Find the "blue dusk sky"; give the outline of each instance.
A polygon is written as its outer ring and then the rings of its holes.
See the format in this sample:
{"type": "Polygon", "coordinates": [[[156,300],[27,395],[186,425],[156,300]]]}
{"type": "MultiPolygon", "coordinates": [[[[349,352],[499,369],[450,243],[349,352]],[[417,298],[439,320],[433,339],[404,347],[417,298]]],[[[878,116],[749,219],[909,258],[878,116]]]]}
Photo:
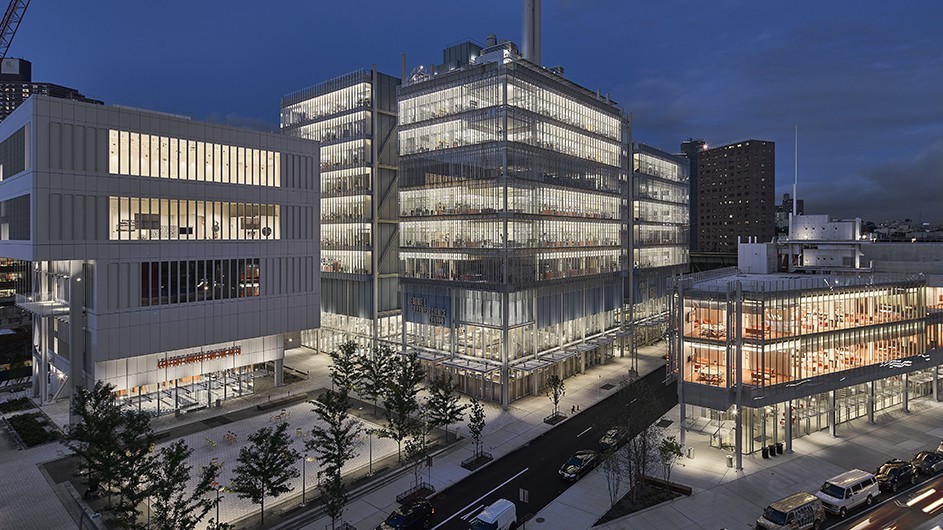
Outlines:
{"type": "MultiPolygon", "coordinates": [[[[792,188],[794,128],[799,127],[799,197],[806,201],[806,212],[878,221],[905,217],[943,223],[943,3],[935,0],[880,1],[616,0],[543,0],[543,64],[564,66],[570,80],[608,94],[634,116],[633,139],[674,153],[687,137],[703,138],[713,146],[754,138],[777,142],[777,201],[792,188]]],[[[105,102],[190,115],[194,118],[276,131],[280,96],[371,64],[390,74],[400,75],[400,53],[406,53],[408,66],[439,63],[443,46],[470,38],[482,43],[489,32],[519,43],[521,8],[518,0],[312,1],[186,1],[149,2],[104,0],[93,2],[32,2],[8,55],[32,60],[34,80],[68,85],[105,102]]]]}

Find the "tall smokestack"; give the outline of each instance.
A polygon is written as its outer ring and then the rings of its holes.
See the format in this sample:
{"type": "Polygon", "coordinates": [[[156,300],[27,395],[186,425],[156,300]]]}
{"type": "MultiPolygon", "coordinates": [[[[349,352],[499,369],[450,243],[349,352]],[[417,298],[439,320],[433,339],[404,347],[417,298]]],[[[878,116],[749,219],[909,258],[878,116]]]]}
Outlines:
{"type": "Polygon", "coordinates": [[[541,65],[541,0],[522,0],[522,45],[523,55],[525,59],[537,65],[541,65]]]}

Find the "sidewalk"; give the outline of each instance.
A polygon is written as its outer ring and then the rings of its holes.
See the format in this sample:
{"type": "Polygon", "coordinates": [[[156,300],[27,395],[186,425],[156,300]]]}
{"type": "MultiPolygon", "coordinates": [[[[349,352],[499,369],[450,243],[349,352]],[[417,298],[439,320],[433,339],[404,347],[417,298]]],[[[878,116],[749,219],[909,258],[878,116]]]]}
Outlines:
{"type": "MultiPolygon", "coordinates": [[[[542,421],[551,411],[550,400],[543,394],[521,399],[512,403],[507,412],[502,412],[499,404],[483,403],[486,413],[486,426],[483,438],[484,450],[491,453],[496,460],[552,428],[542,421]]],[[[583,410],[615,392],[622,378],[628,375],[631,362],[629,357],[616,358],[607,364],[590,368],[586,373],[573,376],[565,380],[566,393],[560,405],[561,410],[568,413],[574,405],[583,410]],[[600,388],[610,384],[614,386],[607,390],[600,388]]],[[[395,501],[396,495],[408,489],[413,479],[411,474],[404,474],[394,481],[350,500],[344,515],[344,520],[361,530],[375,528],[399,505],[395,501]]],[[[461,467],[461,461],[472,456],[473,448],[467,436],[466,421],[459,425],[459,432],[467,438],[465,443],[436,459],[431,472],[431,483],[440,491],[470,475],[469,471],[461,467]]],[[[664,344],[641,348],[639,354],[639,375],[645,375],[656,370],[664,370],[664,344]]],[[[312,530],[323,530],[330,522],[329,518],[323,517],[303,527],[312,530]]],[[[552,528],[564,528],[555,524],[552,528]]]]}
{"type": "MultiPolygon", "coordinates": [[[[759,454],[743,456],[743,470],[739,472],[726,467],[726,451],[710,447],[708,435],[687,432],[686,445],[694,448],[694,459],[682,458],[671,474],[671,481],[694,487],[694,494],[594,527],[603,530],[616,530],[628,528],[716,529],[751,528],[768,504],[796,492],[817,490],[826,479],[853,468],[872,470],[890,458],[909,459],[920,450],[937,448],[943,435],[943,403],[922,399],[910,402],[911,412],[906,414],[898,409],[876,414],[876,425],[869,425],[864,417],[839,425],[838,438],[831,438],[825,430],[793,440],[793,454],[785,454],[765,460],[759,454]]],[[[578,482],[538,513],[532,528],[552,528],[588,529],[611,506],[604,474],[597,469],[578,482]]],[[[665,416],[673,422],[666,434],[677,434],[680,407],[676,407],[665,416]]]]}

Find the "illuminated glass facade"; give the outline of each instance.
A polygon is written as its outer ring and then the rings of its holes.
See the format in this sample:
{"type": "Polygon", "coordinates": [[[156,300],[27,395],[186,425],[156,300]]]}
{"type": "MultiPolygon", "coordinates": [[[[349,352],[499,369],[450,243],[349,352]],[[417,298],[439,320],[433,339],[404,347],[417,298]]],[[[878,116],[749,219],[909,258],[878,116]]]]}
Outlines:
{"type": "Polygon", "coordinates": [[[643,144],[635,144],[632,151],[633,164],[632,181],[633,216],[632,251],[633,281],[629,284],[636,339],[635,345],[651,343],[660,339],[665,331],[668,299],[668,278],[689,272],[689,200],[688,163],[684,158],[667,153],[643,144]]]}
{"type": "Polygon", "coordinates": [[[873,421],[874,411],[901,404],[906,410],[908,400],[928,395],[938,396],[943,351],[938,347],[941,328],[940,310],[931,307],[937,289],[927,287],[922,277],[907,278],[869,274],[841,275],[735,274],[721,271],[685,277],[677,282],[670,314],[675,335],[669,367],[678,376],[685,428],[710,434],[712,446],[739,448],[743,454],[758,451],[766,444],[786,441],[828,427],[834,433],[840,423],[866,414],[873,421]]]}
{"type": "Polygon", "coordinates": [[[398,294],[398,227],[397,182],[398,152],[396,90],[400,80],[375,70],[354,72],[285,96],[281,103],[281,130],[283,134],[320,141],[321,215],[320,219],[322,316],[320,329],[302,333],[302,343],[315,349],[330,351],[346,340],[353,340],[368,348],[378,339],[398,337],[400,301],[398,294]]]}
{"type": "Polygon", "coordinates": [[[540,391],[551,373],[567,376],[603,362],[622,346],[622,296],[627,269],[628,119],[612,102],[505,51],[490,53],[486,48],[475,64],[432,76],[419,76],[399,90],[400,194],[400,265],[403,306],[402,350],[417,352],[432,374],[450,372],[464,392],[503,404],[540,391]]]}

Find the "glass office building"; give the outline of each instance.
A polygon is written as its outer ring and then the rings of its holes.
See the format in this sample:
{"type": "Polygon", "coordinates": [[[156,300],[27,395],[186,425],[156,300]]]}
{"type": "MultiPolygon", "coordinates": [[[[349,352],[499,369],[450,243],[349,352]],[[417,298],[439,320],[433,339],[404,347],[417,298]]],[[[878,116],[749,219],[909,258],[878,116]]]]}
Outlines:
{"type": "Polygon", "coordinates": [[[875,411],[897,406],[907,410],[909,400],[925,396],[938,397],[943,350],[938,347],[943,313],[928,305],[928,296],[936,296],[936,288],[927,288],[925,278],[848,272],[827,275],[745,274],[722,270],[688,276],[676,282],[670,311],[675,334],[669,366],[679,380],[679,392],[684,430],[706,433],[715,447],[734,448],[738,455],[758,451],[773,443],[784,442],[790,448],[792,439],[827,427],[835,435],[839,424],[864,415],[873,423],[875,411]]]}
{"type": "Polygon", "coordinates": [[[602,362],[624,348],[623,295],[627,279],[629,118],[611,101],[519,57],[513,44],[505,42],[482,49],[475,59],[459,67],[441,69],[431,76],[419,69],[399,91],[400,195],[400,263],[403,312],[402,350],[419,354],[431,374],[451,373],[463,392],[507,405],[512,400],[541,391],[551,373],[565,377],[602,362]]]}
{"type": "Polygon", "coordinates": [[[321,253],[320,262],[322,303],[321,328],[302,333],[302,343],[319,351],[330,351],[346,340],[352,340],[369,349],[377,339],[396,339],[400,332],[398,284],[398,239],[397,170],[398,162],[396,89],[401,80],[373,69],[354,72],[287,95],[281,100],[281,132],[286,135],[319,141],[321,145],[320,179],[321,187],[321,253]]]}
{"type": "Polygon", "coordinates": [[[642,144],[634,144],[632,152],[633,163],[632,186],[633,223],[632,246],[633,280],[630,284],[630,301],[636,339],[634,346],[653,343],[661,338],[666,328],[668,303],[668,281],[671,277],[687,273],[689,268],[689,211],[688,160],[642,144]]]}

